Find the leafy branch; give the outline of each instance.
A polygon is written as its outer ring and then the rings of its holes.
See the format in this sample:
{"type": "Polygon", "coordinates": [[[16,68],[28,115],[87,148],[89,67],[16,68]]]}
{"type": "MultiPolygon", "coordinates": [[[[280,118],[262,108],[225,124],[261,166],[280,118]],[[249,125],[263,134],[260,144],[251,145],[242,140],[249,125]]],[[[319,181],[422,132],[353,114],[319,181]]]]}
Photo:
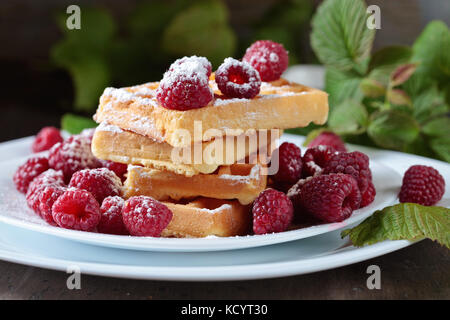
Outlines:
{"type": "Polygon", "coordinates": [[[366,25],[367,14],[364,0],[326,0],[318,9],[312,21],[311,45],[320,61],[326,66],[325,89],[329,94],[330,112],[327,128],[341,135],[348,141],[419,154],[437,158],[450,162],[450,136],[446,128],[450,128],[450,59],[448,53],[450,49],[450,32],[446,24],[438,20],[429,23],[411,47],[399,46],[389,46],[370,54],[376,30],[369,30],[366,25]]]}

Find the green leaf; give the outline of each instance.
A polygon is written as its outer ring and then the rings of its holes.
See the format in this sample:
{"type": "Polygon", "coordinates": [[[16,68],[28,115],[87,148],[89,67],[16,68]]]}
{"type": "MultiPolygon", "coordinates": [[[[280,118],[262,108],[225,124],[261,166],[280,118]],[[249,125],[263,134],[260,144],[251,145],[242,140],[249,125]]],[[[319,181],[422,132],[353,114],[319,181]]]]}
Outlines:
{"type": "Polygon", "coordinates": [[[412,51],[411,48],[404,46],[388,46],[379,50],[373,54],[370,60],[369,67],[369,71],[377,68],[384,67],[388,66],[393,69],[398,65],[408,62],[412,55],[412,51]]]}
{"type": "Polygon", "coordinates": [[[445,115],[442,116],[437,118],[432,119],[428,121],[422,126],[422,130],[426,135],[435,137],[444,136],[450,137],[450,118],[445,115]]]}
{"type": "Polygon", "coordinates": [[[362,133],[366,130],[368,121],[368,114],[366,109],[363,104],[356,101],[348,100],[343,102],[339,105],[335,107],[329,116],[328,125],[335,133],[340,134],[358,134],[362,133]]]}
{"type": "Polygon", "coordinates": [[[115,31],[115,25],[113,20],[109,13],[103,10],[85,8],[82,13],[82,23],[80,30],[69,30],[65,25],[65,19],[68,15],[62,15],[58,16],[58,21],[65,37],[51,48],[51,57],[56,66],[66,69],[71,74],[75,90],[75,98],[74,105],[77,110],[92,111],[97,107],[98,99],[105,87],[109,85],[111,81],[111,77],[106,57],[110,48],[109,45],[115,31]]]}
{"type": "Polygon", "coordinates": [[[404,84],[405,90],[411,96],[413,105],[413,115],[420,124],[435,116],[448,112],[450,106],[446,105],[444,93],[437,88],[436,82],[420,80],[420,74],[418,77],[415,73],[413,77],[404,84]]]}
{"type": "Polygon", "coordinates": [[[450,73],[450,60],[449,56],[450,44],[450,31],[444,22],[440,21],[431,21],[425,28],[421,34],[416,40],[413,46],[413,52],[412,61],[421,62],[416,71],[423,76],[437,79],[440,83],[445,83],[449,81],[450,73]]]}
{"type": "Polygon", "coordinates": [[[89,128],[93,128],[97,126],[97,123],[96,123],[90,118],[80,116],[73,114],[67,113],[65,114],[64,114],[61,120],[61,128],[66,131],[72,134],[76,134],[80,133],[83,129],[89,128]]]}
{"type": "Polygon", "coordinates": [[[401,203],[377,211],[371,216],[354,228],[345,230],[340,233],[342,238],[349,236],[353,245],[360,247],[365,245],[369,245],[386,240],[408,240],[412,241],[427,238],[436,241],[442,245],[450,249],[450,209],[436,206],[432,207],[428,207],[411,203],[401,203]]]}
{"type": "Polygon", "coordinates": [[[372,114],[372,118],[367,130],[368,134],[378,146],[398,150],[403,150],[405,146],[413,142],[417,138],[420,128],[416,121],[409,114],[393,110],[387,110],[372,114]]]}
{"type": "Polygon", "coordinates": [[[365,78],[365,80],[364,78],[360,84],[360,86],[361,90],[366,97],[373,98],[384,96],[386,92],[386,90],[385,86],[381,83],[373,79],[365,78]]]}
{"type": "Polygon", "coordinates": [[[446,135],[448,136],[442,136],[437,138],[433,138],[429,143],[431,148],[441,159],[450,163],[450,136],[446,135]]]}
{"type": "Polygon", "coordinates": [[[163,35],[163,47],[168,53],[176,56],[191,55],[207,56],[213,65],[218,66],[225,58],[233,55],[236,45],[236,38],[234,33],[227,23],[228,11],[222,2],[215,0],[213,1],[203,1],[198,3],[179,13],[168,25],[163,35]]]}
{"type": "Polygon", "coordinates": [[[387,98],[389,102],[395,105],[403,106],[411,106],[412,104],[411,98],[410,98],[404,90],[398,89],[392,89],[387,92],[387,98]]]}
{"type": "Polygon", "coordinates": [[[329,93],[329,103],[332,108],[337,105],[341,103],[345,100],[351,99],[357,101],[361,101],[363,97],[363,94],[361,90],[360,85],[362,78],[353,72],[344,72],[331,67],[326,69],[325,80],[325,91],[329,93]]]}
{"type": "Polygon", "coordinates": [[[353,69],[362,74],[366,72],[369,57],[375,33],[375,29],[371,29],[367,28],[366,21],[369,15],[366,11],[366,4],[361,0],[325,0],[319,7],[312,20],[312,24],[311,45],[319,60],[324,64],[342,70],[349,70],[353,69]]]}

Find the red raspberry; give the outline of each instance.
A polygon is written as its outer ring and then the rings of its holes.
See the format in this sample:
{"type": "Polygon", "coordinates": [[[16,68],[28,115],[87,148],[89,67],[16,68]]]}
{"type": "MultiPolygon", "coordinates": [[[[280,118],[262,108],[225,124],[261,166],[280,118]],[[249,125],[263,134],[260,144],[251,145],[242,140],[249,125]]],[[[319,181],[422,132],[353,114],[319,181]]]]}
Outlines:
{"type": "Polygon", "coordinates": [[[80,170],[90,168],[95,168],[99,166],[99,162],[92,153],[89,139],[85,136],[79,135],[75,135],[70,137],[62,143],[59,143],[52,147],[49,154],[49,163],[50,167],[56,170],[62,170],[65,177],[65,181],[69,181],[73,173],[80,170]]]}
{"type": "Polygon", "coordinates": [[[273,153],[271,162],[278,161],[279,165],[277,173],[272,178],[279,184],[289,184],[291,185],[295,183],[301,178],[302,168],[302,162],[301,151],[299,147],[292,143],[285,142],[273,153]]]}
{"type": "Polygon", "coordinates": [[[54,145],[59,142],[60,142],[64,141],[60,133],[59,129],[58,129],[54,127],[45,127],[40,130],[35,139],[32,145],[32,151],[35,152],[39,152],[43,151],[48,150],[54,145]]]}
{"type": "Polygon", "coordinates": [[[52,212],[52,207],[55,201],[66,191],[66,187],[61,187],[57,185],[44,185],[38,190],[39,212],[40,216],[48,223],[52,225],[56,225],[53,219],[52,212]]]}
{"type": "Polygon", "coordinates": [[[159,85],[157,92],[157,98],[160,104],[165,108],[183,111],[204,107],[213,99],[213,92],[209,86],[209,79],[204,64],[196,59],[191,59],[182,63],[173,64],[165,74],[159,85]]]}
{"type": "Polygon", "coordinates": [[[339,136],[335,134],[332,132],[322,132],[308,144],[308,147],[312,147],[322,145],[329,146],[335,149],[336,151],[341,152],[347,152],[347,150],[344,143],[339,136]]]}
{"type": "Polygon", "coordinates": [[[117,196],[121,194],[121,189],[122,185],[121,181],[114,172],[106,168],[98,168],[96,169],[86,169],[75,172],[70,180],[69,187],[81,189],[89,191],[96,199],[100,204],[107,196],[117,196]]]}
{"type": "Polygon", "coordinates": [[[211,75],[212,71],[212,66],[208,59],[204,57],[200,57],[193,55],[195,56],[185,57],[178,59],[174,62],[172,64],[169,68],[170,71],[174,71],[176,68],[185,63],[191,63],[199,65],[205,69],[204,72],[208,77],[211,75]]]}
{"type": "Polygon", "coordinates": [[[399,202],[409,202],[416,203],[427,206],[432,206],[441,200],[445,192],[445,181],[441,174],[435,169],[431,167],[422,165],[413,165],[405,173],[403,178],[401,190],[399,194],[399,202]]]}
{"type": "Polygon", "coordinates": [[[301,206],[313,217],[325,222],[340,222],[350,217],[353,211],[359,208],[361,201],[361,195],[356,181],[351,175],[339,174],[320,175],[313,177],[305,182],[300,191],[298,200],[301,206]]]}
{"type": "Polygon", "coordinates": [[[249,64],[245,62],[242,62],[232,58],[226,58],[223,64],[219,66],[215,74],[215,80],[219,89],[226,97],[233,98],[243,98],[250,99],[256,96],[260,92],[261,81],[258,72],[249,64]]]}
{"type": "Polygon", "coordinates": [[[261,40],[255,42],[247,49],[243,59],[251,65],[258,71],[262,81],[268,82],[277,80],[288,67],[288,52],[284,49],[283,45],[269,40],[261,40]]]}
{"type": "Polygon", "coordinates": [[[45,171],[49,169],[48,159],[44,157],[34,157],[29,159],[22,165],[17,169],[13,177],[13,181],[16,187],[19,192],[26,193],[28,189],[29,185],[32,181],[32,180],[45,171]]]}
{"type": "Polygon", "coordinates": [[[100,160],[102,167],[106,168],[112,171],[120,178],[122,182],[126,179],[125,175],[127,172],[127,164],[119,163],[107,160],[100,160]]]}
{"type": "Polygon", "coordinates": [[[348,174],[355,178],[358,184],[361,194],[364,194],[372,177],[371,172],[369,166],[369,160],[368,156],[358,151],[355,151],[350,153],[344,152],[333,155],[328,164],[324,167],[323,174],[336,173],[341,173],[348,174]]]}
{"type": "Polygon", "coordinates": [[[57,171],[50,169],[41,174],[32,181],[29,186],[26,196],[28,206],[37,214],[40,215],[40,211],[39,207],[40,203],[40,194],[44,187],[52,186],[61,188],[65,187],[64,181],[64,177],[62,171],[57,171]]]}
{"type": "Polygon", "coordinates": [[[372,182],[373,181],[369,181],[368,187],[364,193],[362,194],[362,198],[360,206],[360,208],[366,207],[374,201],[376,195],[376,191],[375,187],[372,182]]]}
{"type": "Polygon", "coordinates": [[[169,224],[172,218],[173,214],[167,206],[160,202],[150,197],[144,196],[136,196],[128,199],[122,211],[122,216],[124,224],[131,235],[138,236],[144,236],[159,237],[161,233],[169,224]]]}
{"type": "Polygon", "coordinates": [[[98,232],[108,234],[125,235],[129,234],[127,229],[126,229],[122,219],[122,210],[126,201],[117,195],[112,197],[106,197],[103,202],[100,208],[101,214],[101,218],[99,223],[97,227],[98,232]]]}
{"type": "Polygon", "coordinates": [[[63,228],[86,231],[94,231],[99,222],[101,217],[99,204],[91,193],[85,190],[69,188],[55,201],[52,207],[52,213],[53,219],[57,224],[59,226],[63,228]]]}
{"type": "Polygon", "coordinates": [[[302,158],[303,166],[303,170],[302,174],[304,178],[305,177],[317,175],[321,173],[326,165],[330,160],[333,155],[337,154],[334,148],[327,146],[323,145],[319,145],[319,146],[308,148],[302,158]]]}
{"type": "Polygon", "coordinates": [[[292,221],[293,217],[293,205],[287,196],[282,192],[269,188],[259,194],[256,200],[254,201],[252,210],[253,218],[253,230],[255,234],[263,234],[275,232],[281,232],[286,230],[292,221]]]}

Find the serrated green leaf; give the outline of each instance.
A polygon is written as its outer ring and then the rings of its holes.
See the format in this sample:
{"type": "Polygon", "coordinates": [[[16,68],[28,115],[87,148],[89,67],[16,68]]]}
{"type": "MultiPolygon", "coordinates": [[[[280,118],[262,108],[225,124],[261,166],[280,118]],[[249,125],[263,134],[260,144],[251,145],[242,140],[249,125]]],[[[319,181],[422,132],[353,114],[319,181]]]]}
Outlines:
{"type": "Polygon", "coordinates": [[[391,68],[392,70],[398,65],[408,62],[412,55],[412,51],[411,48],[404,46],[387,46],[375,52],[372,56],[370,60],[369,66],[369,70],[371,71],[376,68],[387,67],[391,68]]]}
{"type": "Polygon", "coordinates": [[[236,38],[234,33],[227,23],[228,11],[222,2],[215,0],[213,1],[203,1],[192,6],[178,14],[168,25],[163,35],[163,47],[168,53],[176,56],[191,55],[196,55],[205,56],[210,60],[213,65],[218,66],[225,58],[233,55],[236,45],[236,38]]]}
{"type": "Polygon", "coordinates": [[[340,70],[349,70],[353,69],[362,74],[366,72],[369,57],[375,33],[375,29],[371,29],[367,28],[366,22],[369,15],[366,11],[366,4],[361,0],[325,0],[319,7],[312,20],[311,45],[319,60],[327,66],[331,66],[340,70]]]}
{"type": "Polygon", "coordinates": [[[401,203],[377,211],[371,216],[354,228],[345,230],[340,233],[342,238],[349,236],[352,243],[356,246],[364,246],[387,240],[408,240],[412,241],[427,238],[433,240],[450,249],[450,209],[436,206],[429,207],[411,203],[401,203]]]}
{"type": "Polygon", "coordinates": [[[333,131],[338,134],[360,134],[366,131],[368,120],[368,114],[366,109],[364,105],[356,101],[348,100],[343,102],[339,105],[335,107],[329,116],[328,123],[329,128],[333,131]]]}
{"type": "Polygon", "coordinates": [[[408,114],[394,110],[387,110],[372,114],[371,121],[367,130],[368,134],[377,145],[381,147],[398,150],[402,150],[416,139],[420,131],[420,128],[417,122],[408,114]]]}
{"type": "Polygon", "coordinates": [[[73,114],[67,113],[66,112],[61,119],[61,128],[66,131],[72,134],[76,134],[80,133],[83,129],[96,127],[98,125],[90,118],[80,116],[73,114]]]}
{"type": "Polygon", "coordinates": [[[331,67],[326,69],[325,80],[325,90],[329,95],[329,103],[332,108],[337,105],[341,103],[345,100],[351,99],[357,101],[361,101],[363,97],[363,94],[361,90],[360,85],[362,78],[353,72],[347,72],[341,71],[331,67]]]}
{"type": "Polygon", "coordinates": [[[441,21],[433,21],[428,24],[420,35],[416,40],[413,46],[413,55],[411,60],[414,61],[421,62],[417,69],[417,73],[423,76],[433,78],[443,83],[448,83],[450,75],[450,60],[449,56],[450,44],[450,31],[445,23],[441,21]]]}
{"type": "Polygon", "coordinates": [[[445,101],[444,93],[440,91],[435,83],[431,82],[424,82],[420,84],[421,79],[416,81],[416,74],[412,78],[405,83],[405,89],[411,96],[413,104],[413,116],[421,123],[437,115],[443,114],[449,111],[449,107],[445,101]],[[414,81],[419,82],[417,91],[415,90],[414,85],[410,85],[410,80],[414,80],[414,81]]]}
{"type": "Polygon", "coordinates": [[[446,135],[448,136],[443,136],[431,139],[429,143],[432,150],[443,160],[450,163],[450,136],[446,135]]]}

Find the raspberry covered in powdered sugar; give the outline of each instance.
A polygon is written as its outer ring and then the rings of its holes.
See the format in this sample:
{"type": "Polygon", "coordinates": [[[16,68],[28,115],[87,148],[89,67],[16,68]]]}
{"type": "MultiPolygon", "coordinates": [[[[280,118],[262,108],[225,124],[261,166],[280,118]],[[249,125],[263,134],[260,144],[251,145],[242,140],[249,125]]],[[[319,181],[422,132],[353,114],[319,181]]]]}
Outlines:
{"type": "Polygon", "coordinates": [[[259,40],[254,43],[247,49],[243,59],[255,68],[259,73],[261,80],[265,82],[275,81],[280,78],[281,74],[287,69],[288,63],[288,54],[283,45],[269,40],[259,40]]]}
{"type": "Polygon", "coordinates": [[[86,190],[90,192],[96,199],[100,203],[102,203],[103,199],[109,196],[117,196],[121,195],[121,191],[122,185],[121,181],[114,172],[106,168],[98,168],[94,169],[86,169],[75,172],[70,180],[69,187],[72,187],[86,190]]]}
{"type": "Polygon", "coordinates": [[[52,147],[49,153],[49,166],[56,170],[60,170],[64,173],[65,181],[69,181],[73,173],[80,170],[88,168],[97,168],[100,164],[97,158],[92,153],[90,139],[83,135],[75,135],[70,137],[62,143],[59,143],[52,147]]]}
{"type": "MultiPolygon", "coordinates": [[[[53,192],[59,193],[59,190],[63,190],[67,187],[64,182],[64,176],[62,171],[57,171],[50,169],[41,174],[32,181],[29,186],[26,196],[27,204],[36,214],[41,215],[41,210],[40,208],[41,200],[44,200],[52,193],[46,189],[50,189],[55,191],[53,192]],[[45,191],[47,195],[41,199],[41,194],[45,191]]],[[[43,218],[48,222],[52,219],[47,219],[47,215],[43,218]]],[[[46,214],[47,212],[43,213],[46,214]]]]}
{"type": "Polygon", "coordinates": [[[323,145],[319,145],[314,147],[308,148],[302,158],[303,164],[303,169],[302,176],[305,177],[317,175],[321,173],[323,169],[331,159],[333,155],[337,154],[337,152],[334,148],[327,146],[323,145]]]}
{"type": "Polygon", "coordinates": [[[99,223],[97,227],[98,232],[108,234],[125,235],[129,234],[123,222],[122,215],[122,210],[125,204],[125,200],[118,196],[111,196],[104,199],[100,208],[101,214],[101,218],[99,223]]]}
{"type": "Polygon", "coordinates": [[[250,99],[254,97],[259,93],[261,85],[261,80],[259,74],[250,64],[231,58],[226,58],[223,63],[218,69],[215,74],[215,79],[219,89],[226,97],[233,98],[243,98],[250,99]]]}
{"type": "Polygon", "coordinates": [[[285,142],[280,145],[280,147],[275,150],[272,156],[271,162],[272,164],[276,161],[278,161],[278,170],[272,178],[278,183],[284,183],[290,185],[290,186],[294,184],[301,178],[302,170],[302,165],[301,149],[293,143],[285,142]]]}
{"type": "Polygon", "coordinates": [[[60,133],[60,130],[54,127],[45,127],[40,130],[32,144],[32,151],[35,152],[39,152],[43,151],[48,150],[54,145],[59,142],[60,142],[64,141],[60,133]]]}
{"type": "Polygon", "coordinates": [[[27,192],[29,185],[32,181],[35,178],[45,171],[49,168],[48,159],[45,157],[34,157],[29,159],[22,165],[17,169],[13,177],[13,181],[18,191],[25,193],[27,192]]]}
{"type": "Polygon", "coordinates": [[[99,204],[91,193],[85,190],[73,188],[68,188],[54,203],[52,207],[52,216],[57,225],[63,228],[85,231],[94,231],[98,224],[101,217],[99,204]]]}
{"type": "Polygon", "coordinates": [[[371,171],[369,167],[369,160],[368,156],[363,153],[358,151],[354,151],[349,153],[343,152],[333,155],[330,160],[324,168],[322,174],[341,173],[348,174],[355,178],[357,182],[361,193],[364,194],[372,177],[371,171]]]}
{"type": "Polygon", "coordinates": [[[166,205],[150,197],[144,196],[136,196],[128,199],[122,211],[122,216],[124,224],[131,235],[138,236],[146,236],[159,237],[161,233],[169,224],[172,219],[173,213],[166,205]]]}
{"type": "Polygon", "coordinates": [[[107,160],[100,160],[101,166],[108,169],[112,171],[124,182],[126,178],[125,175],[127,172],[128,165],[126,164],[115,162],[107,160]]]}
{"type": "Polygon", "coordinates": [[[333,148],[337,151],[340,152],[347,152],[347,150],[345,146],[345,144],[340,137],[336,134],[332,132],[324,131],[326,132],[322,132],[316,137],[308,144],[308,147],[313,147],[322,145],[329,146],[333,148]]]}
{"type": "Polygon", "coordinates": [[[168,109],[178,110],[182,111],[204,107],[213,99],[213,92],[209,85],[209,74],[210,70],[203,60],[198,57],[190,57],[178,62],[172,64],[169,69],[164,75],[157,90],[157,100],[162,106],[168,109]]]}
{"type": "Polygon", "coordinates": [[[211,75],[212,71],[212,66],[210,62],[209,62],[207,58],[203,57],[196,56],[194,55],[195,56],[185,57],[175,60],[169,68],[170,72],[176,71],[177,68],[186,63],[192,63],[199,66],[200,67],[204,68],[204,70],[205,74],[209,77],[211,75]]]}
{"type": "Polygon", "coordinates": [[[254,201],[252,209],[253,219],[253,230],[255,234],[263,234],[275,232],[281,232],[286,230],[292,221],[293,217],[293,206],[289,198],[282,192],[269,188],[259,194],[256,200],[254,201]]]}

